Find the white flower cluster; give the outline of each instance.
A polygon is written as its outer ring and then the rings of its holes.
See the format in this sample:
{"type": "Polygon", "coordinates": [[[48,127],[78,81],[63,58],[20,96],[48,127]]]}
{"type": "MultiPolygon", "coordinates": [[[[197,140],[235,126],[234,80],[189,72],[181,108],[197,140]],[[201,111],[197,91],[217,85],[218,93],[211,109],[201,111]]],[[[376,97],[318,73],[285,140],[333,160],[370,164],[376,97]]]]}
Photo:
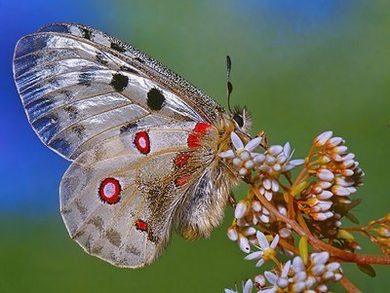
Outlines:
{"type": "Polygon", "coordinates": [[[229,239],[233,241],[237,241],[241,250],[247,253],[250,252],[250,244],[255,245],[258,243],[256,237],[256,229],[251,227],[260,223],[266,224],[270,222],[270,214],[268,210],[260,204],[260,202],[256,200],[250,202],[247,200],[241,200],[236,206],[234,215],[235,217],[235,224],[230,227],[227,234],[229,239]]]}
{"type": "MultiPolygon", "coordinates": [[[[338,262],[328,262],[329,258],[329,252],[321,252],[319,253],[312,253],[307,264],[305,265],[301,257],[297,256],[292,260],[287,261],[280,270],[279,268],[272,271],[265,271],[263,275],[258,275],[254,278],[254,282],[249,279],[243,286],[243,292],[247,293],[252,292],[254,288],[259,293],[295,292],[315,293],[316,292],[328,292],[327,282],[337,282],[343,277],[341,267],[338,262]]],[[[225,289],[225,293],[231,293],[238,292],[229,289],[225,289]]]]}
{"type": "Polygon", "coordinates": [[[240,176],[247,176],[253,171],[258,171],[260,184],[259,189],[260,193],[269,201],[271,200],[274,193],[279,191],[279,184],[278,179],[281,174],[289,171],[295,167],[303,164],[305,160],[291,160],[292,154],[293,153],[289,143],[287,143],[283,146],[279,145],[271,145],[263,154],[254,152],[261,142],[261,137],[256,137],[251,140],[245,145],[239,136],[234,131],[231,134],[232,149],[225,151],[219,154],[220,157],[226,159],[230,159],[234,168],[237,169],[240,176]]]}
{"type": "MultiPolygon", "coordinates": [[[[344,144],[344,140],[340,137],[333,137],[332,131],[326,131],[318,136],[314,141],[314,145],[318,148],[318,157],[311,167],[311,170],[314,174],[317,180],[309,189],[309,193],[305,196],[305,200],[299,203],[300,208],[304,211],[316,221],[324,221],[338,215],[333,211],[332,206],[335,204],[347,204],[351,203],[349,196],[356,192],[356,187],[361,186],[364,174],[357,161],[354,160],[354,154],[347,152],[347,148],[344,144]]],[[[335,221],[336,225],[340,225],[340,221],[335,221]]]]}
{"type": "Polygon", "coordinates": [[[289,276],[289,282],[295,292],[328,292],[328,289],[325,283],[331,281],[335,282],[339,281],[342,277],[342,271],[340,263],[336,262],[332,262],[328,263],[329,257],[329,252],[321,252],[319,253],[313,253],[310,255],[310,259],[309,263],[305,266],[303,261],[301,257],[297,256],[293,259],[291,267],[292,271],[289,276]],[[315,287],[315,291],[311,290],[315,287]]]}
{"type": "Polygon", "coordinates": [[[244,144],[240,137],[234,132],[231,132],[231,141],[233,145],[233,149],[228,150],[219,154],[220,158],[232,159],[232,163],[234,167],[238,170],[239,175],[244,176],[250,173],[254,169],[259,166],[259,159],[261,159],[261,154],[253,152],[261,143],[261,137],[256,137],[250,141],[244,146],[244,144]]]}

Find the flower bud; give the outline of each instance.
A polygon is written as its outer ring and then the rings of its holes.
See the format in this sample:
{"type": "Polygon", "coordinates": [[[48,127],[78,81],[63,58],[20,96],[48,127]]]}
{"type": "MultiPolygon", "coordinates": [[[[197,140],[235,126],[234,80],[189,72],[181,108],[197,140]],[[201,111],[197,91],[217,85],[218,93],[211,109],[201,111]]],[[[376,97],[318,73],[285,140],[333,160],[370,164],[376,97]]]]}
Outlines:
{"type": "Polygon", "coordinates": [[[326,131],[318,135],[314,141],[314,143],[317,147],[321,147],[321,146],[325,145],[326,142],[332,137],[333,133],[332,131],[326,131]]]}
{"type": "Polygon", "coordinates": [[[321,169],[317,171],[317,176],[320,180],[329,182],[333,181],[334,177],[334,174],[330,171],[327,169],[321,169]]]}
{"type": "Polygon", "coordinates": [[[236,229],[232,228],[229,228],[227,234],[228,238],[232,241],[237,241],[238,237],[238,233],[237,233],[236,229]]]}
{"type": "Polygon", "coordinates": [[[245,214],[247,210],[247,206],[246,202],[242,201],[240,201],[237,205],[235,209],[235,218],[239,219],[243,217],[245,214]]]}
{"type": "Polygon", "coordinates": [[[242,251],[246,253],[249,253],[250,251],[250,247],[249,242],[247,238],[243,236],[242,235],[239,239],[239,246],[242,251]]]}

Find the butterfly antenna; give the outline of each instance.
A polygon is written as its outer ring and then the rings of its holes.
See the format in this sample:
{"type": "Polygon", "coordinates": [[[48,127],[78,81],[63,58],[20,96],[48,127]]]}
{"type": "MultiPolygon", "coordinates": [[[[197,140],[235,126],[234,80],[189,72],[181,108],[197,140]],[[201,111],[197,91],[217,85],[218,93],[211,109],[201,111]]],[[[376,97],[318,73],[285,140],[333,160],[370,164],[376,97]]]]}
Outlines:
{"type": "Polygon", "coordinates": [[[226,56],[227,74],[227,91],[228,109],[231,114],[232,112],[230,102],[230,98],[233,88],[232,84],[230,80],[231,65],[231,61],[230,56],[226,56]]]}

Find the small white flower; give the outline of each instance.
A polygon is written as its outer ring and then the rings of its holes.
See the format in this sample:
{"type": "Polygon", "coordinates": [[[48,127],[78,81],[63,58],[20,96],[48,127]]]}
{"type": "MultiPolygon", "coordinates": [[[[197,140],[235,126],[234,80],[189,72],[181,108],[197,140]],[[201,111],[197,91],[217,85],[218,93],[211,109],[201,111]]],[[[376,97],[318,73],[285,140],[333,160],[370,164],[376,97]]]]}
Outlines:
{"type": "Polygon", "coordinates": [[[267,270],[264,274],[264,275],[268,282],[272,284],[273,285],[275,285],[277,281],[278,277],[275,273],[268,271],[267,270]]]}
{"type": "Polygon", "coordinates": [[[279,236],[280,235],[276,234],[270,245],[264,233],[257,231],[256,235],[258,242],[259,246],[258,247],[259,250],[252,253],[251,253],[244,258],[246,260],[253,260],[255,259],[259,261],[256,264],[257,268],[264,264],[265,261],[270,259],[270,257],[273,257],[276,253],[275,249],[279,241],[279,236]]]}
{"type": "MultiPolygon", "coordinates": [[[[242,292],[245,293],[251,293],[253,288],[253,281],[250,279],[249,279],[244,283],[243,281],[242,286],[242,292]]],[[[225,293],[238,293],[237,287],[236,285],[236,290],[229,289],[225,289],[225,293]]]]}
{"type": "Polygon", "coordinates": [[[291,146],[289,142],[287,142],[284,146],[283,148],[284,156],[289,159],[291,157],[292,153],[292,151],[291,146]]]}
{"type": "Polygon", "coordinates": [[[291,261],[288,261],[283,267],[280,277],[278,278],[277,283],[278,287],[282,288],[283,289],[287,287],[289,283],[288,278],[288,274],[290,269],[291,263],[291,261]]]}
{"type": "Polygon", "coordinates": [[[273,145],[269,147],[268,152],[270,154],[275,157],[279,155],[283,150],[283,147],[280,145],[273,145]]]}
{"type": "Polygon", "coordinates": [[[235,132],[231,132],[231,141],[233,145],[236,150],[239,150],[244,148],[244,145],[241,139],[235,132]]]}
{"type": "Polygon", "coordinates": [[[266,282],[265,277],[262,275],[257,275],[254,280],[257,285],[261,287],[265,286],[266,282]]]}
{"type": "Polygon", "coordinates": [[[261,144],[262,138],[257,136],[258,137],[256,137],[251,140],[246,144],[245,149],[250,152],[252,152],[261,144]]]}
{"type": "Polygon", "coordinates": [[[250,279],[248,279],[245,284],[243,288],[243,293],[248,293],[252,292],[253,284],[252,280],[250,279]]]}
{"type": "MultiPolygon", "coordinates": [[[[228,151],[221,152],[219,155],[219,157],[224,158],[234,158],[235,156],[235,152],[234,154],[233,150],[226,150],[228,151]]],[[[227,290],[229,290],[228,288],[227,290]]]]}

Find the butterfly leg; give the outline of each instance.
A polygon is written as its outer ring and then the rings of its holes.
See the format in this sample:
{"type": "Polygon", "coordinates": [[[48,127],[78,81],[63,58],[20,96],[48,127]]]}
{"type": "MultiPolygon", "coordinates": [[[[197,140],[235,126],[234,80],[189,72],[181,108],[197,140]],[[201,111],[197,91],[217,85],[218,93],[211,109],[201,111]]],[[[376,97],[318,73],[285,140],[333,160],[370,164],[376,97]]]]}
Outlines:
{"type": "Polygon", "coordinates": [[[268,149],[269,145],[268,142],[268,138],[265,131],[263,130],[259,132],[257,136],[258,136],[262,138],[262,142],[261,142],[260,146],[265,149],[268,149]]]}
{"type": "Polygon", "coordinates": [[[228,200],[230,205],[234,208],[236,207],[236,200],[233,192],[231,191],[229,195],[229,196],[228,200]]]}

